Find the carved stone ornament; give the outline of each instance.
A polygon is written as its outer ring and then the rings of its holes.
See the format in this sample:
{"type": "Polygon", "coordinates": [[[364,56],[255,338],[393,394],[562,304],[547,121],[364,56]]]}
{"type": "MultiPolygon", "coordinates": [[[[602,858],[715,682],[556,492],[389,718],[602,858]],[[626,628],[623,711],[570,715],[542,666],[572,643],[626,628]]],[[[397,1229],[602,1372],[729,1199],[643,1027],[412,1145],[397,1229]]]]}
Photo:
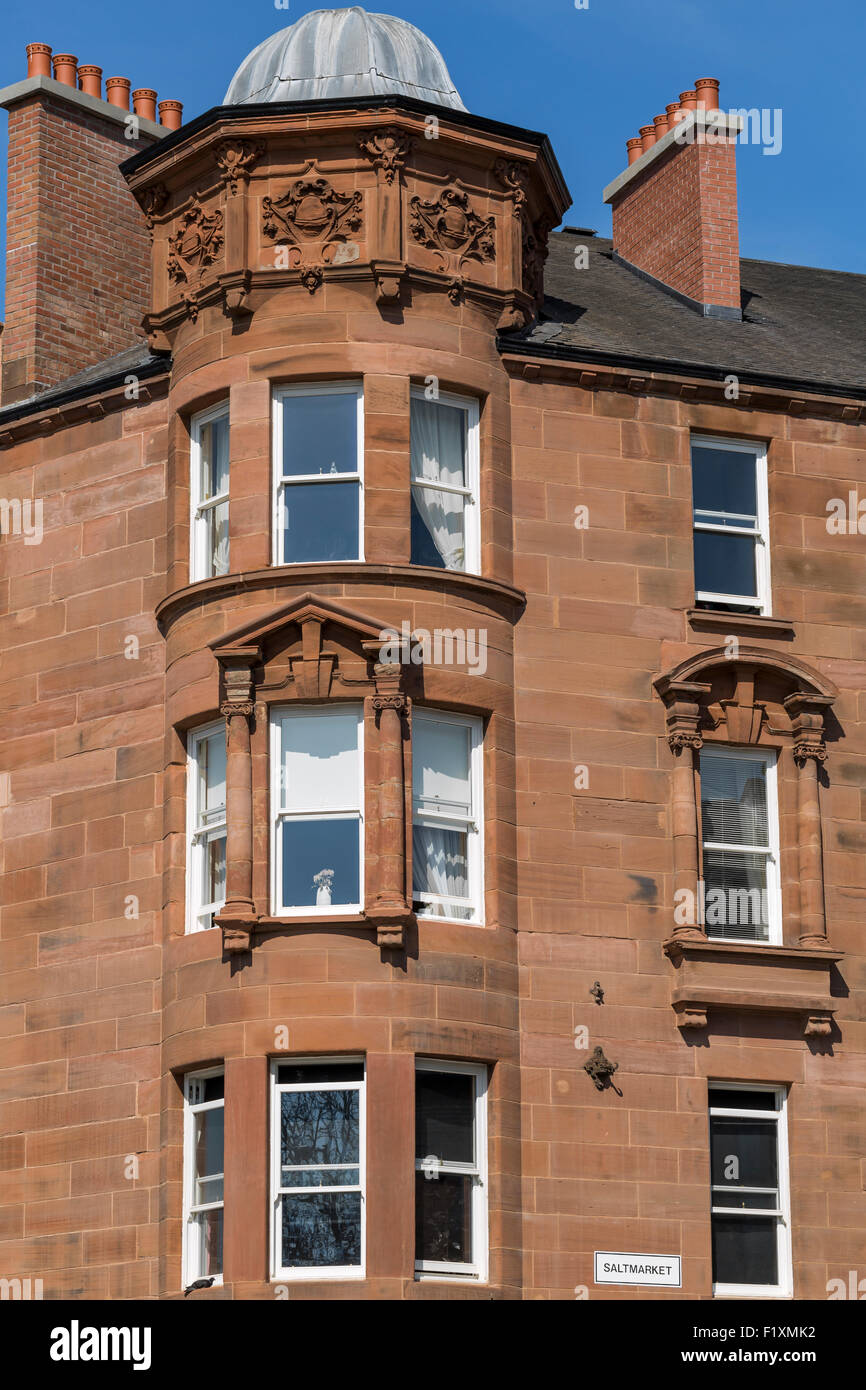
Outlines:
{"type": "Polygon", "coordinates": [[[607,1059],[601,1047],[597,1046],[594,1050],[588,1062],[584,1065],[584,1069],[592,1079],[597,1090],[603,1091],[610,1082],[613,1075],[618,1069],[618,1064],[607,1059]]]}
{"type": "Polygon", "coordinates": [[[326,178],[299,178],[281,198],[274,200],[268,197],[263,198],[263,232],[270,238],[299,246],[305,243],[345,240],[347,232],[359,230],[362,224],[361,210],[363,194],[359,191],[349,194],[342,194],[336,191],[326,178]]]}
{"type": "Polygon", "coordinates": [[[175,280],[188,282],[200,276],[203,270],[217,259],[223,245],[223,213],[217,209],[211,214],[205,213],[197,195],[191,204],[180,217],[178,231],[169,240],[168,274],[175,280]]]}
{"type": "Polygon", "coordinates": [[[436,200],[426,201],[415,195],[410,201],[411,216],[410,227],[413,237],[421,244],[439,253],[443,261],[442,269],[452,268],[458,272],[469,259],[485,263],[495,260],[495,220],[492,216],[484,220],[472,207],[468,195],[453,183],[444,189],[436,200]]]}
{"type": "Polygon", "coordinates": [[[516,218],[521,216],[526,203],[526,188],[528,173],[525,166],[515,161],[510,161],[504,158],[498,158],[494,167],[494,173],[499,182],[508,190],[512,197],[513,213],[516,218]]]}
{"type": "Polygon", "coordinates": [[[250,170],[260,157],[264,149],[260,143],[238,139],[227,139],[216,145],[215,156],[220,169],[222,181],[230,190],[233,195],[237,193],[239,181],[244,182],[248,180],[250,170]]]}
{"type": "Polygon", "coordinates": [[[796,742],[793,751],[793,756],[796,764],[801,767],[810,759],[814,759],[818,763],[825,763],[827,756],[827,751],[823,741],[815,740],[801,740],[796,742]]]}
{"type": "Polygon", "coordinates": [[[522,241],[523,285],[526,292],[539,302],[543,299],[544,291],[543,283],[544,269],[548,254],[548,239],[551,228],[549,221],[542,220],[533,227],[525,222],[522,241]]]}
{"type": "Polygon", "coordinates": [[[155,217],[162,210],[168,199],[168,191],[165,185],[160,182],[141,190],[137,197],[145,216],[146,225],[152,237],[155,217]]]}
{"type": "Polygon", "coordinates": [[[365,133],[359,137],[359,148],[373,163],[376,168],[382,171],[386,183],[391,184],[404,165],[411,146],[411,140],[404,132],[394,126],[365,133]]]}

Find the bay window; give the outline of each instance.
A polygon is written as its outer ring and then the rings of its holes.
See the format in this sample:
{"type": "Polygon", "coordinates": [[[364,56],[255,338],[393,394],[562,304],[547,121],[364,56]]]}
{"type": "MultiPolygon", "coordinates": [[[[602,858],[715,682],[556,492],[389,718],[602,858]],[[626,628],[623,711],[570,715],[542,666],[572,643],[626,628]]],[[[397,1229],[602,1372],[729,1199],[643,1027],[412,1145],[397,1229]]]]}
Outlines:
{"type": "Polygon", "coordinates": [[[482,726],[479,718],[416,708],[413,717],[412,752],[413,776],[413,901],[419,915],[479,923],[483,920],[482,769],[482,726]]]}
{"type": "Polygon", "coordinates": [[[274,561],[275,565],[363,559],[363,390],[358,383],[331,383],[324,385],[302,385],[279,388],[274,395],[273,462],[274,509],[274,561]]]}
{"type": "Polygon", "coordinates": [[[478,452],[478,402],[443,393],[433,400],[428,400],[422,388],[412,389],[411,400],[411,562],[416,564],[472,573],[480,572],[480,543],[478,517],[479,463],[478,452]]]}
{"type": "Polygon", "coordinates": [[[229,572],[229,408],[226,402],[193,417],[191,424],[191,481],[190,581],[194,582],[225,574],[229,572]]]}
{"type": "Polygon", "coordinates": [[[273,905],[275,915],[324,915],[338,911],[361,912],[363,902],[364,834],[363,751],[363,710],[359,704],[277,709],[271,720],[272,824],[273,905]]]}
{"type": "Polygon", "coordinates": [[[184,1194],[183,1259],[184,1281],[187,1285],[200,1278],[222,1276],[223,1219],[224,1211],[224,1072],[220,1069],[185,1076],[184,1086],[184,1194]]]}
{"type": "Polygon", "coordinates": [[[188,740],[187,811],[188,833],[187,862],[187,930],[196,931],[212,927],[214,915],[224,903],[226,888],[226,748],[225,725],[221,722],[190,733],[188,740]]]}
{"type": "Polygon", "coordinates": [[[363,1060],[338,1058],[332,1060],[275,1062],[273,1069],[272,1135],[273,1277],[363,1276],[365,1233],[365,1077],[363,1060]]]}
{"type": "Polygon", "coordinates": [[[752,1297],[767,1296],[785,1297],[791,1295],[791,1261],[785,1090],[781,1087],[763,1087],[733,1083],[710,1083],[709,1100],[712,1198],[712,1235],[713,1285],[715,1294],[752,1297]]]}
{"type": "Polygon", "coordinates": [[[459,1276],[483,1280],[487,1278],[487,1157],[486,1110],[487,1068],[482,1065],[418,1059],[416,1066],[415,1119],[416,1217],[416,1272],[422,1276],[459,1276]]]}
{"type": "Polygon", "coordinates": [[[691,448],[693,493],[695,589],[697,606],[710,609],[737,609],[745,613],[770,616],[771,610],[766,447],[759,445],[705,437],[693,437],[691,448]]]}
{"type": "Polygon", "coordinates": [[[749,941],[778,943],[782,942],[778,815],[776,788],[776,760],[775,751],[704,745],[700,753],[702,844],[702,875],[705,897],[705,917],[708,936],[749,941]]]}

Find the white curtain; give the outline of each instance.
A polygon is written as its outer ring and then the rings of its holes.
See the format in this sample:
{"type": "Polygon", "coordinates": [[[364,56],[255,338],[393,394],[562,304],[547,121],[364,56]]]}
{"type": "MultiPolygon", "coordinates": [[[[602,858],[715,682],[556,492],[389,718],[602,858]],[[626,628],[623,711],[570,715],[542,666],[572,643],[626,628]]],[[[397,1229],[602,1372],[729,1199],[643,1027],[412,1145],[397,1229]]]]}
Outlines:
{"type": "MultiPolygon", "coordinates": [[[[469,898],[469,887],[467,865],[467,833],[416,823],[413,827],[413,871],[415,893],[427,893],[449,898],[469,898]]],[[[444,904],[444,916],[466,918],[470,917],[470,910],[444,904]]]]}
{"type": "MultiPolygon", "coordinates": [[[[459,486],[464,486],[464,413],[458,409],[415,398],[412,403],[411,428],[411,466],[413,479],[459,486]]],[[[423,522],[447,570],[462,570],[465,565],[465,553],[463,517],[465,499],[462,494],[438,491],[430,486],[413,486],[413,497],[423,522]]]]}

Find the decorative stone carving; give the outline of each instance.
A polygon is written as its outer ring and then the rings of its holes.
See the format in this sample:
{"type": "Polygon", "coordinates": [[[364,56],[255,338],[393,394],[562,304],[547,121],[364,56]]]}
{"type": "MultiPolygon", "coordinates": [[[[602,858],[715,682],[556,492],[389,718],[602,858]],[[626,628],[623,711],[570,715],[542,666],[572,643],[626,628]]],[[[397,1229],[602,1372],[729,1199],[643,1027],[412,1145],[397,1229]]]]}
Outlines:
{"type": "Polygon", "coordinates": [[[539,304],[544,296],[543,281],[544,269],[548,254],[548,240],[552,225],[548,220],[542,219],[534,227],[525,222],[522,243],[522,278],[524,290],[539,304]]]}
{"type": "Polygon", "coordinates": [[[604,1002],[604,991],[599,981],[595,981],[589,992],[590,996],[593,997],[597,1005],[602,1005],[604,1002]]]}
{"type": "Polygon", "coordinates": [[[168,274],[175,280],[190,282],[199,278],[204,269],[216,260],[223,246],[223,213],[219,210],[206,214],[197,195],[179,219],[178,231],[169,240],[168,274]]]}
{"type": "Polygon", "coordinates": [[[515,161],[510,161],[504,158],[498,158],[494,166],[494,173],[499,182],[507,189],[512,198],[513,215],[517,218],[521,217],[527,200],[526,188],[528,180],[528,172],[525,166],[515,161]]]}
{"type": "Polygon", "coordinates": [[[410,199],[411,220],[410,227],[413,238],[424,246],[438,252],[442,259],[442,271],[451,269],[457,274],[468,260],[476,260],[482,263],[491,262],[495,259],[495,221],[494,217],[482,218],[473,208],[467,194],[453,182],[444,189],[436,200],[425,201],[416,195],[410,199]]]}
{"type": "Polygon", "coordinates": [[[362,134],[359,138],[359,147],[362,153],[370,158],[376,168],[382,171],[386,183],[392,184],[400,170],[404,167],[412,142],[406,133],[395,127],[389,127],[362,134]]]}
{"type": "Polygon", "coordinates": [[[597,1090],[602,1091],[610,1084],[612,1076],[618,1069],[619,1064],[607,1059],[601,1047],[597,1045],[588,1061],[584,1066],[584,1069],[592,1079],[597,1090]]]}
{"type": "Polygon", "coordinates": [[[155,218],[165,205],[168,199],[168,191],[165,185],[160,182],[143,189],[137,197],[145,216],[145,221],[152,240],[155,218]]]}
{"type": "Polygon", "coordinates": [[[298,246],[312,242],[327,243],[338,240],[345,240],[347,231],[358,231],[362,224],[361,208],[363,196],[360,190],[350,194],[342,194],[336,191],[327,179],[319,177],[298,179],[281,198],[274,200],[266,196],[263,201],[264,220],[262,229],[268,237],[298,246]]]}
{"type": "Polygon", "coordinates": [[[222,182],[230,189],[232,196],[237,194],[239,182],[244,183],[248,182],[250,170],[261,156],[265,147],[257,142],[238,139],[227,139],[216,145],[215,157],[220,169],[222,182]]]}

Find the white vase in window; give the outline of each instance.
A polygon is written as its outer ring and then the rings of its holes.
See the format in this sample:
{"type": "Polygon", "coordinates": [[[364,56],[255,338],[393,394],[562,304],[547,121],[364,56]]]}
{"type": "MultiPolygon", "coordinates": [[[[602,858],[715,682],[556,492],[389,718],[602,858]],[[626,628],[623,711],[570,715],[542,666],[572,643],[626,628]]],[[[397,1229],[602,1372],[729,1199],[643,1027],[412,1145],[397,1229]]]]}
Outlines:
{"type": "Polygon", "coordinates": [[[325,906],[330,905],[332,901],[331,892],[334,875],[334,871],[330,869],[325,869],[318,872],[313,878],[313,883],[317,890],[316,901],[316,906],[325,906]]]}
{"type": "Polygon", "coordinates": [[[331,894],[329,886],[323,883],[318,887],[316,901],[316,906],[331,905],[331,894]]]}

